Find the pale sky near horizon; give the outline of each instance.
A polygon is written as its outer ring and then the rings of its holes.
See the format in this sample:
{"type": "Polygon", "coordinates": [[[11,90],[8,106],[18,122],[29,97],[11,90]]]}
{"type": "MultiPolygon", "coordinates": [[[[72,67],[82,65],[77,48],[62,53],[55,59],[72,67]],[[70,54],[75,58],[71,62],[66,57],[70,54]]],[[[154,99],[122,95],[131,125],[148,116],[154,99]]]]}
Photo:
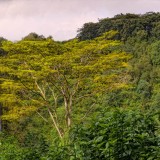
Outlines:
{"type": "Polygon", "coordinates": [[[160,12],[160,0],[0,0],[0,36],[1,36],[10,40],[19,40],[23,37],[27,35],[31,32],[35,32],[42,35],[47,36],[52,35],[55,40],[65,40],[70,39],[75,37],[77,33],[77,29],[82,27],[84,23],[89,22],[97,22],[100,18],[112,17],[117,14],[124,13],[136,13],[141,14],[152,11],[156,12],[160,12]]]}

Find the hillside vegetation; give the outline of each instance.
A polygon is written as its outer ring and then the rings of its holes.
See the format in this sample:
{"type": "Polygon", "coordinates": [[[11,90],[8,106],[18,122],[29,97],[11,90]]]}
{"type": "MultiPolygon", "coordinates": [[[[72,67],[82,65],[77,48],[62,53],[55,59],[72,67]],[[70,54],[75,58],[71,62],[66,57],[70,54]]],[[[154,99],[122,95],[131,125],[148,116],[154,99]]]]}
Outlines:
{"type": "Polygon", "coordinates": [[[77,37],[71,40],[60,42],[54,41],[51,36],[46,38],[42,35],[31,33],[17,42],[12,42],[2,37],[0,39],[0,146],[0,160],[107,160],[160,160],[160,45],[160,13],[149,12],[143,15],[129,14],[121,14],[111,18],[102,19],[95,23],[86,23],[78,31],[77,37]]]}

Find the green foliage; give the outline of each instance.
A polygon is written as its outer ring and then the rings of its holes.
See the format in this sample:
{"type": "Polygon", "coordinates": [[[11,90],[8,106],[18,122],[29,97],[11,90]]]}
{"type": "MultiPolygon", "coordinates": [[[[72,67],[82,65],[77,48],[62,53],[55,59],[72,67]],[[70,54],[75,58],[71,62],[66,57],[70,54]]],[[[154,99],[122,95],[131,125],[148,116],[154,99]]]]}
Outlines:
{"type": "MultiPolygon", "coordinates": [[[[0,46],[2,46],[2,44],[5,40],[6,41],[8,40],[2,37],[0,37],[0,46]]],[[[3,50],[0,50],[0,56],[2,51],[3,50]]]]}
{"type": "Polygon", "coordinates": [[[43,137],[39,137],[39,135],[35,135],[32,133],[28,135],[25,140],[25,143],[22,145],[18,142],[16,138],[9,136],[8,136],[1,134],[0,137],[0,151],[1,149],[0,156],[0,160],[11,160],[9,159],[18,160],[42,160],[48,153],[49,146],[48,145],[44,139],[43,137]]]}
{"type": "Polygon", "coordinates": [[[14,137],[8,137],[1,133],[0,134],[0,152],[1,150],[0,155],[0,160],[7,160],[11,159],[15,160],[19,160],[23,159],[23,153],[22,155],[23,149],[21,148],[20,147],[17,141],[14,137]]]}
{"type": "Polygon", "coordinates": [[[160,157],[159,150],[160,152],[159,145],[160,140],[158,124],[156,122],[157,117],[156,114],[147,113],[143,113],[139,110],[135,110],[130,109],[124,110],[110,110],[109,112],[103,111],[101,115],[94,120],[91,125],[84,126],[80,125],[74,128],[71,133],[72,142],[75,146],[78,145],[78,151],[81,155],[81,159],[93,159],[97,160],[102,159],[118,159],[116,160],[125,159],[135,160],[142,159],[144,160],[149,159],[154,159],[158,160],[160,157]]]}
{"type": "Polygon", "coordinates": [[[37,41],[46,40],[46,38],[42,35],[38,35],[37,33],[31,32],[33,33],[30,33],[22,39],[25,41],[37,41]]]}
{"type": "Polygon", "coordinates": [[[150,48],[149,49],[151,60],[153,65],[158,66],[160,65],[160,41],[156,41],[155,43],[151,44],[150,48]]]}
{"type": "Polygon", "coordinates": [[[117,37],[113,37],[115,38],[124,41],[128,40],[128,38],[133,37],[138,35],[139,36],[139,40],[143,38],[143,39],[150,40],[147,38],[158,39],[159,37],[159,27],[160,17],[160,13],[148,12],[148,13],[140,15],[136,14],[131,14],[129,13],[125,14],[121,14],[117,15],[112,18],[110,18],[100,19],[99,22],[95,23],[87,23],[83,25],[83,27],[78,30],[78,34],[77,37],[81,40],[85,40],[92,39],[103,34],[105,32],[107,32],[111,30],[116,30],[120,33],[119,34],[117,37]]]}
{"type": "Polygon", "coordinates": [[[104,159],[117,160],[121,159],[126,160],[160,160],[160,136],[160,110],[159,106],[160,102],[160,58],[159,39],[160,13],[150,12],[142,15],[132,14],[119,14],[112,18],[101,19],[98,23],[86,23],[78,32],[77,38],[63,42],[55,42],[51,36],[47,38],[41,35],[35,33],[31,33],[20,41],[13,43],[0,37],[0,125],[4,133],[0,133],[0,160],[27,160],[31,159],[36,160],[87,160],[91,159],[95,160],[104,159]]]}
{"type": "Polygon", "coordinates": [[[83,39],[89,39],[89,40],[94,38],[98,36],[97,32],[98,33],[97,31],[98,27],[99,26],[95,23],[89,22],[91,23],[88,23],[84,24],[83,28],[82,28],[78,30],[79,34],[78,33],[77,37],[83,37],[83,39]]]}

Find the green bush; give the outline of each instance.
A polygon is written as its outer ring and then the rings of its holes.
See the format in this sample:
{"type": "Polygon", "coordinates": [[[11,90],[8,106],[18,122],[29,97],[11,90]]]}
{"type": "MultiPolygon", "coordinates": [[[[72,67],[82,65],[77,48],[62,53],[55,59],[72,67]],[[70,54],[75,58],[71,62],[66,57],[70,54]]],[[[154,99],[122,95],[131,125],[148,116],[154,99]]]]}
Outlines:
{"type": "Polygon", "coordinates": [[[72,142],[77,149],[77,152],[79,152],[79,159],[90,160],[107,160],[105,159],[114,160],[152,160],[152,159],[156,160],[160,159],[160,136],[158,136],[158,125],[156,122],[156,116],[149,113],[143,113],[138,110],[115,110],[117,111],[107,112],[102,114],[95,120],[93,122],[90,126],[82,127],[84,126],[79,126],[75,127],[72,131],[72,142]]]}
{"type": "Polygon", "coordinates": [[[14,137],[10,136],[7,136],[1,133],[0,136],[0,160],[22,160],[23,158],[23,149],[21,148],[20,147],[17,141],[14,137]]]}
{"type": "Polygon", "coordinates": [[[49,146],[48,145],[44,138],[44,137],[36,135],[32,133],[31,133],[27,135],[25,140],[23,144],[19,143],[15,137],[3,134],[0,134],[0,160],[42,160],[48,153],[49,146]]]}

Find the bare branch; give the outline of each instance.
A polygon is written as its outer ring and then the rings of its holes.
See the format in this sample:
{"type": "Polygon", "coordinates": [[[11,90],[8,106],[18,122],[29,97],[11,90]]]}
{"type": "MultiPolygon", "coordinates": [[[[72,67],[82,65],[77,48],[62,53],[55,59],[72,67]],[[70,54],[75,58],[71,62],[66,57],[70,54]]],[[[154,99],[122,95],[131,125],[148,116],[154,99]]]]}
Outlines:
{"type": "Polygon", "coordinates": [[[54,126],[56,129],[60,138],[62,139],[63,137],[62,133],[61,133],[59,128],[51,112],[49,108],[48,107],[48,112],[53,122],[54,126]]]}
{"type": "Polygon", "coordinates": [[[35,112],[46,122],[48,122],[48,120],[37,111],[35,112]]]}
{"type": "Polygon", "coordinates": [[[38,84],[35,78],[35,83],[37,87],[38,88],[40,93],[45,101],[46,101],[45,90],[44,92],[38,84]]]}

